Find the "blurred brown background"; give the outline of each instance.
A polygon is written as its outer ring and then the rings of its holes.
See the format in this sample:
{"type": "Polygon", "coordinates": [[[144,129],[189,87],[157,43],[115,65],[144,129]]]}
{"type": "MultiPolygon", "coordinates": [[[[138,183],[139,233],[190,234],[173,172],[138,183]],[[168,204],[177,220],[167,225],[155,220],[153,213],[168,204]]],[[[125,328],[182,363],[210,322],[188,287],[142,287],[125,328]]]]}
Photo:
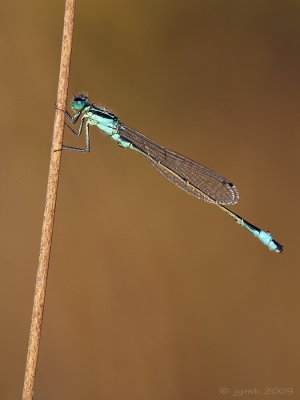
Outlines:
{"type": "MultiPolygon", "coordinates": [[[[272,399],[298,398],[299,388],[296,372],[299,368],[299,320],[296,306],[299,301],[299,201],[300,7],[298,1],[140,0],[102,2],[91,0],[77,3],[69,99],[78,91],[88,91],[91,101],[108,107],[126,123],[161,143],[206,165],[234,181],[240,190],[240,201],[234,210],[265,230],[270,229],[276,239],[286,246],[282,256],[271,252],[214,206],[201,202],[182,192],[163,178],[139,155],[121,148],[92,128],[92,150],[91,154],[63,153],[63,158],[45,313],[34,399],[50,400],[81,399],[224,399],[232,397],[236,390],[255,389],[261,393],[250,395],[240,391],[241,398],[265,399],[270,387],[272,399]],[[288,388],[293,388],[295,394],[283,395],[288,388]]],[[[1,197],[1,364],[0,399],[7,400],[20,399],[22,386],[49,160],[59,63],[64,1],[4,2],[1,7],[1,197]]],[[[79,147],[85,142],[66,131],[64,142],[79,147]]]]}

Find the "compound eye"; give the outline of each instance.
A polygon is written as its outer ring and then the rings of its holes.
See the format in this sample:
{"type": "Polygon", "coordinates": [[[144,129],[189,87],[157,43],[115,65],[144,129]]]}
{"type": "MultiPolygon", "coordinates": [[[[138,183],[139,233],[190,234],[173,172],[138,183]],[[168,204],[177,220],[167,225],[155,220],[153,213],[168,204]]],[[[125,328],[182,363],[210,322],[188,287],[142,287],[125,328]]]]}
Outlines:
{"type": "Polygon", "coordinates": [[[84,107],[88,104],[88,98],[85,96],[78,96],[74,98],[72,102],[72,108],[76,111],[82,111],[84,107]]]}

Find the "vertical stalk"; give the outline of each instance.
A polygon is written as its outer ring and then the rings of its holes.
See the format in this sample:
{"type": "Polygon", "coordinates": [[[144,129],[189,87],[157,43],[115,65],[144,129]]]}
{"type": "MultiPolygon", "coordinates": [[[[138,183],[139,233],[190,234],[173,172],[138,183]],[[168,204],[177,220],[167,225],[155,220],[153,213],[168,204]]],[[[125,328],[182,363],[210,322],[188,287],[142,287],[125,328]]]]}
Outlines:
{"type": "Polygon", "coordinates": [[[59,76],[55,115],[48,180],[46,199],[42,230],[38,265],[32,315],[26,364],[22,400],[31,400],[33,395],[41,332],[43,314],[45,299],[48,272],[53,229],[61,158],[61,150],[62,146],[65,114],[60,110],[65,109],[67,97],[69,77],[72,42],[75,6],[75,0],[66,0],[62,44],[61,58],[59,76]]]}

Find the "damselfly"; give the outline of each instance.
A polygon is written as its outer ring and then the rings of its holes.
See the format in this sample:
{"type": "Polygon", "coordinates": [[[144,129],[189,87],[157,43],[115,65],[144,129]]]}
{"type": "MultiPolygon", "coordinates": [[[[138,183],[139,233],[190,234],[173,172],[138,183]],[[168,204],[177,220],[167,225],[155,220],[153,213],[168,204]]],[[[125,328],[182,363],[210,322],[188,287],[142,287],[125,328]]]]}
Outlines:
{"type": "Polygon", "coordinates": [[[271,233],[261,230],[224,206],[237,204],[239,197],[238,190],[233,183],[217,173],[204,166],[160,145],[139,132],[127,126],[121,122],[117,116],[109,112],[105,109],[90,103],[86,95],[80,94],[75,96],[72,102],[72,109],[75,114],[72,117],[67,111],[66,114],[72,124],[76,124],[80,118],[81,119],[78,131],[76,132],[69,126],[72,132],[79,136],[81,135],[83,127],[85,125],[86,143],[86,148],[79,148],[67,146],[63,146],[63,149],[84,152],[90,152],[90,139],[89,126],[94,125],[113,139],[122,147],[132,149],[140,153],[148,159],[153,167],[157,169],[160,173],[181,189],[197,198],[214,204],[231,217],[240,225],[245,228],[256,237],[271,250],[280,253],[283,251],[283,246],[271,237],[271,233]]]}

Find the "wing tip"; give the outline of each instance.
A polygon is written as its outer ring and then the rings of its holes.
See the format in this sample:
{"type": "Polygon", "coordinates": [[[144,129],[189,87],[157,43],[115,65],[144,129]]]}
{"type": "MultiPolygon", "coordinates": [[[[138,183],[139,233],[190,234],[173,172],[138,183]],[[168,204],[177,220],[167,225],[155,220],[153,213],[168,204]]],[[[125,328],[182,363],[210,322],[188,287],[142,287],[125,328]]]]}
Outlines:
{"type": "Polygon", "coordinates": [[[228,181],[224,182],[227,187],[230,194],[230,199],[227,200],[223,202],[220,202],[220,204],[225,205],[234,205],[238,203],[239,199],[239,193],[237,187],[231,182],[228,181]]]}

